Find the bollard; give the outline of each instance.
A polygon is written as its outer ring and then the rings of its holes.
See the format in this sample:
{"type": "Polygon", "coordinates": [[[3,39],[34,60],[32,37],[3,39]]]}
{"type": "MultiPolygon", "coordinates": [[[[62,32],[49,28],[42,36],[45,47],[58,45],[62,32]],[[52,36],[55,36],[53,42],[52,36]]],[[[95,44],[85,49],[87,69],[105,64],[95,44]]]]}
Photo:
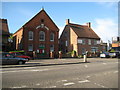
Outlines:
{"type": "Polygon", "coordinates": [[[63,52],[59,51],[59,59],[63,58],[62,57],[62,53],[63,52]]]}
{"type": "Polygon", "coordinates": [[[84,55],[84,62],[87,62],[87,55],[84,55]]]}

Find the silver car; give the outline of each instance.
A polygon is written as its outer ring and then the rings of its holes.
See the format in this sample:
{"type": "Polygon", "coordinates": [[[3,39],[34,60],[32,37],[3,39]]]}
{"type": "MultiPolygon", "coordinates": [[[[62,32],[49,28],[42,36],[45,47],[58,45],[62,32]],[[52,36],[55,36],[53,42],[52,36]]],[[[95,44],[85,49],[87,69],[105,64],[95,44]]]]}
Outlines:
{"type": "Polygon", "coordinates": [[[22,64],[26,64],[24,63],[28,61],[28,59],[27,59],[16,57],[9,53],[2,53],[2,57],[0,57],[0,62],[1,60],[3,65],[12,64],[17,64],[21,65],[22,64]]]}
{"type": "Polygon", "coordinates": [[[100,57],[103,58],[109,58],[110,56],[109,57],[109,52],[104,52],[100,54],[100,57]]]}

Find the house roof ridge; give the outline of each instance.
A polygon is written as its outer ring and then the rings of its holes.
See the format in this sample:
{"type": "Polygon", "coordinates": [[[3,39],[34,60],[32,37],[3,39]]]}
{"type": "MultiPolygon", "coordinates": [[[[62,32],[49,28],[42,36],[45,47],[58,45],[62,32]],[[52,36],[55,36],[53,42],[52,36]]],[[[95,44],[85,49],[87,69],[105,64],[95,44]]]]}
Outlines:
{"type": "Polygon", "coordinates": [[[82,25],[70,23],[68,25],[70,26],[77,35],[79,37],[91,38],[100,39],[100,38],[94,31],[94,30],[86,25],[82,25]]]}
{"type": "Polygon", "coordinates": [[[87,26],[85,25],[75,24],[73,23],[68,23],[71,25],[82,26],[87,26]]]}

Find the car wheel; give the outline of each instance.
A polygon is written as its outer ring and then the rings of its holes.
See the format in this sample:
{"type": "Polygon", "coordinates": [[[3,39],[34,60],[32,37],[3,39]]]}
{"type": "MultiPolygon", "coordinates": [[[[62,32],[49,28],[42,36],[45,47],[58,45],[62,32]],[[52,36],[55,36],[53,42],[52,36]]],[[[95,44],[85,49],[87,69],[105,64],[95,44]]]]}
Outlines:
{"type": "Polygon", "coordinates": [[[23,61],[19,61],[18,64],[21,65],[23,64],[23,61]]]}

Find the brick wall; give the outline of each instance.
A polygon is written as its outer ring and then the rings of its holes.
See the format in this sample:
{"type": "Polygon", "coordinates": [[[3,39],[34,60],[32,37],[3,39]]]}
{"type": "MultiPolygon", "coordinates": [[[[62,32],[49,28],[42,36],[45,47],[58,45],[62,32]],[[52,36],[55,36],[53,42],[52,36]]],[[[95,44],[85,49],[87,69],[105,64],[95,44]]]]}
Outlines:
{"type": "Polygon", "coordinates": [[[70,48],[71,51],[75,50],[77,53],[78,54],[77,39],[78,37],[76,34],[72,29],[71,27],[70,30],[70,38],[71,50],[70,48]]]}
{"type": "Polygon", "coordinates": [[[23,46],[22,47],[23,41],[23,28],[20,28],[19,31],[16,32],[13,36],[15,41],[14,42],[16,43],[14,45],[16,46],[14,46],[16,50],[24,49],[22,48],[23,46]]]}
{"type": "Polygon", "coordinates": [[[24,49],[26,53],[30,54],[34,54],[33,53],[32,51],[28,51],[28,45],[31,44],[33,45],[33,51],[35,51],[39,50],[39,46],[40,44],[44,44],[45,46],[45,53],[46,51],[48,58],[49,56],[50,50],[50,46],[51,44],[54,45],[54,53],[57,54],[58,54],[58,39],[59,29],[57,27],[47,14],[43,9],[40,13],[39,13],[29,21],[23,26],[23,30],[19,30],[18,32],[13,35],[16,36],[16,49],[18,49],[18,37],[20,41],[21,37],[19,36],[23,36],[23,43],[22,41],[23,49],[24,49]],[[44,31],[45,33],[45,41],[39,41],[39,33],[40,31],[44,31]],[[33,32],[33,40],[28,40],[28,32],[31,31],[33,32]],[[53,43],[51,40],[50,42],[50,33],[53,32],[54,34],[54,39],[53,43]],[[42,24],[44,24],[44,25],[43,29],[42,27],[36,28],[42,24]],[[49,29],[48,31],[45,27],[49,28],[49,29]],[[44,20],[43,22],[41,21],[44,20]]]}

